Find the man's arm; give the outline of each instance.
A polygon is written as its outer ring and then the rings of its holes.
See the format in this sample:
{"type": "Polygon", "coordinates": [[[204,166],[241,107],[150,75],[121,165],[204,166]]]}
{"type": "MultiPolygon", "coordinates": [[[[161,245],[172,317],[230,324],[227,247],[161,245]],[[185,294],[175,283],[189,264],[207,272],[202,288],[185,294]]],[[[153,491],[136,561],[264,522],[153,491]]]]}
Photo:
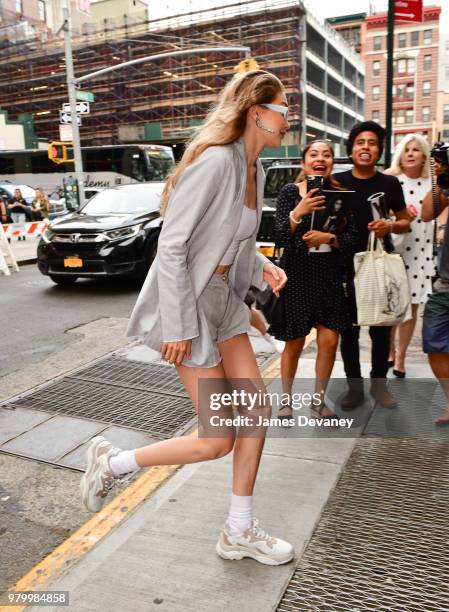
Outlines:
{"type": "Polygon", "coordinates": [[[423,201],[421,213],[422,219],[424,221],[430,221],[434,219],[439,216],[443,210],[447,207],[449,202],[449,198],[443,194],[442,190],[438,186],[436,187],[437,193],[437,206],[435,207],[433,202],[433,198],[432,189],[428,192],[423,201]]]}

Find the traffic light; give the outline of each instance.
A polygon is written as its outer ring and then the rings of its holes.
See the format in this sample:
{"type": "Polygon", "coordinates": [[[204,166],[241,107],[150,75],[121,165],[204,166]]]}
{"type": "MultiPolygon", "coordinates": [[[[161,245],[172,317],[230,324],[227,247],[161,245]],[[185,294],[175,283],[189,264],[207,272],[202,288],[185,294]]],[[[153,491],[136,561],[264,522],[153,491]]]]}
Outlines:
{"type": "Polygon", "coordinates": [[[59,164],[69,162],[73,162],[73,148],[71,144],[70,147],[67,143],[54,141],[48,144],[48,158],[55,163],[59,164]]]}
{"type": "Polygon", "coordinates": [[[242,73],[247,72],[253,70],[257,70],[260,68],[258,64],[256,59],[252,58],[248,58],[246,59],[241,61],[238,65],[234,67],[234,71],[237,73],[242,73]]]}

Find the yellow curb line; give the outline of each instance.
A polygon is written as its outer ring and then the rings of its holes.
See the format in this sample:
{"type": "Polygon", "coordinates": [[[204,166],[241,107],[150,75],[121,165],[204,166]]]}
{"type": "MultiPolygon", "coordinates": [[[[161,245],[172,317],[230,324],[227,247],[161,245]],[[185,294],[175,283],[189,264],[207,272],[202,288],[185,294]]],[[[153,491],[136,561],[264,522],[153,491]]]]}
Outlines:
{"type": "MultiPolygon", "coordinates": [[[[121,493],[70,536],[51,553],[31,569],[27,574],[17,581],[13,587],[9,589],[8,593],[23,591],[36,591],[44,586],[50,579],[54,580],[60,577],[77,561],[96,545],[104,537],[117,526],[148,496],[152,493],[167,479],[179,469],[181,465],[157,466],[150,468],[121,493]]],[[[0,612],[21,612],[27,606],[0,606],[0,612]]]]}
{"type": "MultiPolygon", "coordinates": [[[[36,591],[51,580],[53,581],[65,574],[69,568],[97,544],[103,538],[116,527],[146,498],[152,493],[182,466],[156,466],[148,469],[128,487],[63,542],[51,553],[35,566],[9,589],[7,593],[30,591],[36,591]]],[[[280,373],[280,361],[278,357],[267,369],[262,375],[267,378],[273,378],[280,373]]],[[[22,612],[27,606],[13,606],[5,605],[0,607],[0,612],[22,612]]],[[[304,348],[308,346],[317,335],[314,328],[306,339],[304,348]]]]}

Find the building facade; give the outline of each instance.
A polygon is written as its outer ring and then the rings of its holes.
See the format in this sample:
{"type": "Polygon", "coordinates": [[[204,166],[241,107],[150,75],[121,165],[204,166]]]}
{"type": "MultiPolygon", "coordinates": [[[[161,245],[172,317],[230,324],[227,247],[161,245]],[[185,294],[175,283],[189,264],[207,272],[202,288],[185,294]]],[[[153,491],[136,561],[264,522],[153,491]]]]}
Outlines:
{"type": "MultiPolygon", "coordinates": [[[[337,156],[343,152],[343,145],[352,124],[363,117],[364,80],[363,65],[358,57],[338,34],[309,14],[301,3],[294,0],[281,0],[268,9],[265,1],[252,1],[137,23],[127,19],[112,18],[101,23],[85,23],[79,36],[72,38],[75,76],[85,75],[101,68],[163,52],[202,46],[247,45],[260,67],[276,74],[284,84],[290,107],[290,128],[282,149],[270,154],[294,157],[299,155],[299,146],[304,129],[308,139],[325,138],[335,144],[337,156]],[[305,29],[306,45],[304,50],[300,33],[305,29]]],[[[168,58],[127,67],[87,81],[83,87],[96,95],[90,114],[83,117],[80,132],[82,144],[109,144],[121,142],[149,142],[176,143],[188,138],[195,126],[202,122],[223,87],[232,78],[236,65],[242,60],[242,52],[213,52],[168,58]]],[[[11,120],[24,113],[34,115],[37,135],[52,140],[59,140],[59,113],[62,103],[68,102],[62,41],[56,37],[43,43],[10,45],[0,50],[0,60],[4,67],[0,76],[0,108],[7,110],[11,120]]]]}
{"type": "Polygon", "coordinates": [[[362,27],[367,14],[365,13],[355,13],[357,14],[352,14],[334,17],[325,19],[326,21],[345,41],[356,53],[360,54],[362,47],[362,27]]]}
{"type": "Polygon", "coordinates": [[[309,13],[307,17],[306,48],[306,78],[307,134],[308,138],[325,138],[332,142],[337,156],[346,156],[345,143],[348,133],[355,122],[364,120],[364,102],[365,80],[364,65],[360,58],[346,41],[326,23],[321,23],[309,13]]]}
{"type": "Polygon", "coordinates": [[[439,80],[437,106],[436,118],[437,128],[437,138],[446,142],[449,142],[449,34],[446,34],[440,37],[440,63],[439,80]]]}
{"type": "MultiPolygon", "coordinates": [[[[423,23],[395,23],[394,46],[393,115],[393,139],[395,144],[407,133],[421,133],[431,142],[435,140],[437,127],[435,119],[437,111],[438,74],[439,56],[439,21],[441,8],[436,6],[424,8],[423,23]]],[[[362,35],[362,56],[365,62],[366,78],[365,113],[367,118],[385,124],[386,99],[387,45],[387,13],[365,17],[362,35]]]]}

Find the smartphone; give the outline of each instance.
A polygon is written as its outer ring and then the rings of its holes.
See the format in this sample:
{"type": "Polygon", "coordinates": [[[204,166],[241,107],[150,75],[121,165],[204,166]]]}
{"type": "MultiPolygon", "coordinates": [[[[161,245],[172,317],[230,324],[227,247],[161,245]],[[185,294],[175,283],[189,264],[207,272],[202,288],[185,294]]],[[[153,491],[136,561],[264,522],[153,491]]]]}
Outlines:
{"type": "Polygon", "coordinates": [[[307,192],[309,192],[313,189],[317,188],[321,190],[317,192],[314,195],[314,197],[321,195],[321,191],[323,180],[323,176],[321,175],[307,175],[306,179],[307,181],[307,192]]]}

